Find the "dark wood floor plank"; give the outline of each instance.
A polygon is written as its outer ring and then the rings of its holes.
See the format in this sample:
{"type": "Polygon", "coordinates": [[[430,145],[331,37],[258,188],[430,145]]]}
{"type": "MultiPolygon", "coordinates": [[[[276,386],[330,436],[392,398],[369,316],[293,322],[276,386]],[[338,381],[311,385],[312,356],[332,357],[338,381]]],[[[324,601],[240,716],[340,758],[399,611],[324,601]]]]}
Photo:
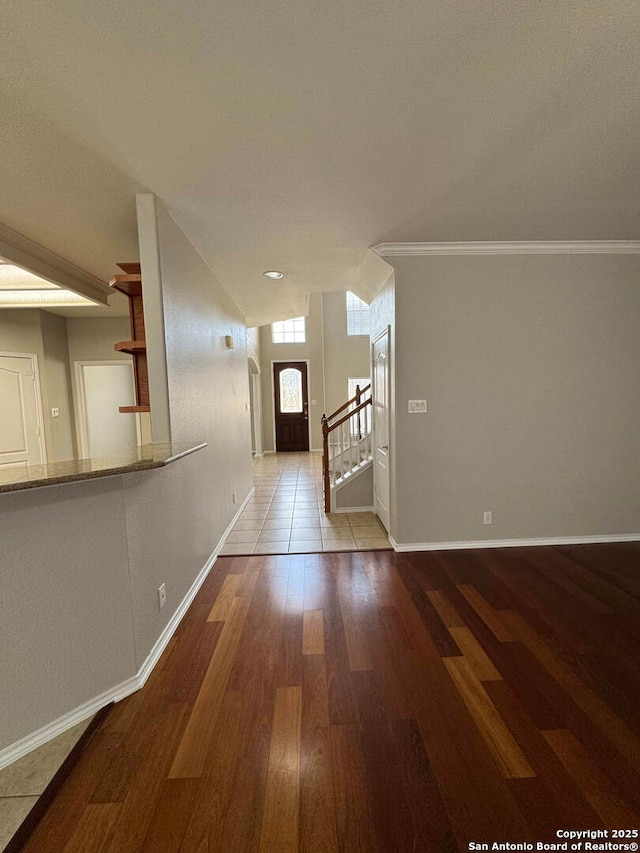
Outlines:
{"type": "Polygon", "coordinates": [[[417,836],[413,825],[409,804],[398,763],[397,747],[391,730],[375,673],[354,673],[353,679],[359,710],[361,740],[364,765],[370,794],[374,825],[380,848],[384,850],[410,850],[416,848],[417,836]],[[375,770],[380,764],[386,768],[384,777],[375,770]]]}
{"type": "MultiPolygon", "coordinates": [[[[188,807],[185,831],[179,850],[183,853],[193,853],[205,846],[213,850],[221,848],[221,841],[235,783],[241,754],[246,742],[252,731],[254,704],[248,701],[239,693],[227,691],[224,698],[216,731],[207,756],[204,778],[180,779],[168,779],[163,791],[170,791],[173,784],[180,783],[179,792],[192,790],[195,785],[195,793],[188,807]]],[[[162,802],[162,797],[158,802],[157,811],[162,802]]],[[[173,833],[177,836],[179,827],[173,833]]]]}
{"type": "Polygon", "coordinates": [[[90,851],[94,853],[102,853],[108,850],[111,844],[115,823],[121,808],[120,804],[88,804],[83,811],[72,835],[62,849],[62,853],[86,853],[90,851]]]}
{"type": "Polygon", "coordinates": [[[408,802],[415,838],[414,847],[408,849],[423,850],[435,850],[447,853],[459,850],[453,830],[437,782],[433,769],[427,756],[424,744],[417,725],[414,720],[390,720],[389,725],[393,737],[397,766],[408,802]]]}
{"type": "MultiPolygon", "coordinates": [[[[571,732],[564,729],[542,733],[564,766],[602,819],[606,827],[619,828],[640,827],[640,809],[631,809],[622,799],[616,790],[614,783],[604,773],[590,757],[587,752],[571,732]]],[[[640,791],[636,791],[634,797],[636,805],[640,806],[640,791]]]]}
{"type": "Polygon", "coordinates": [[[206,676],[192,710],[190,718],[171,769],[170,778],[182,778],[202,775],[205,755],[212,737],[219,710],[221,706],[250,601],[248,597],[235,598],[212,657],[206,676]]]}
{"type": "Polygon", "coordinates": [[[81,757],[79,761],[46,813],[44,818],[24,846],[25,853],[60,853],[76,828],[79,816],[90,802],[92,795],[102,776],[112,762],[122,739],[122,733],[101,731],[96,734],[81,757]]]}
{"type": "Polygon", "coordinates": [[[602,614],[611,612],[610,606],[598,596],[583,587],[575,578],[574,562],[555,547],[527,548],[524,557],[527,562],[536,569],[540,576],[562,590],[569,599],[594,612],[602,614]]]}
{"type": "MultiPolygon", "coordinates": [[[[427,625],[423,622],[412,598],[411,593],[398,574],[396,588],[395,609],[403,624],[403,628],[409,638],[412,647],[426,659],[437,660],[441,659],[441,654],[432,637],[427,625]]],[[[404,571],[408,563],[406,556],[402,554],[402,558],[398,560],[399,572],[404,571]]]]}
{"type": "Polygon", "coordinates": [[[259,853],[270,853],[275,850],[285,853],[295,853],[298,849],[299,829],[300,776],[302,689],[294,686],[277,688],[272,732],[259,853]]]}
{"type": "Polygon", "coordinates": [[[393,555],[389,552],[363,552],[362,561],[365,566],[379,607],[394,607],[396,600],[397,576],[393,562],[393,555]]]}
{"type": "Polygon", "coordinates": [[[549,834],[556,831],[552,827],[569,826],[580,828],[603,828],[602,821],[565,769],[533,721],[530,706],[520,703],[505,681],[487,683],[483,686],[503,718],[507,720],[511,731],[536,773],[536,779],[510,780],[510,789],[527,814],[529,822],[536,826],[538,835],[544,840],[554,840],[549,834]]]}
{"type": "Polygon", "coordinates": [[[299,848],[300,853],[336,853],[339,849],[337,830],[337,824],[330,728],[326,726],[305,734],[302,738],[299,848]]]}
{"type": "Polygon", "coordinates": [[[469,842],[554,840],[557,828],[596,829],[637,821],[640,808],[640,657],[639,544],[393,554],[386,552],[220,557],[142,690],[117,705],[63,785],[24,848],[29,853],[156,853],[255,853],[259,850],[324,851],[450,851],[468,849],[469,842]]]}
{"type": "Polygon", "coordinates": [[[323,610],[305,611],[303,619],[303,655],[321,655],[325,653],[324,636],[323,610]]]}
{"type": "Polygon", "coordinates": [[[304,607],[305,610],[317,610],[322,608],[326,600],[326,591],[328,580],[326,565],[319,559],[320,555],[304,555],[304,607]]]}
{"type": "Polygon", "coordinates": [[[355,561],[352,554],[346,553],[338,555],[338,565],[336,579],[338,599],[340,606],[350,668],[352,672],[372,670],[373,666],[362,614],[366,608],[376,607],[375,595],[366,579],[365,573],[355,561]]]}
{"type": "Polygon", "coordinates": [[[462,654],[455,640],[432,603],[428,594],[430,590],[424,588],[419,568],[406,566],[399,570],[401,578],[410,595],[414,606],[423,624],[426,628],[434,645],[442,657],[449,657],[462,654]]]}
{"type": "Polygon", "coordinates": [[[193,807],[200,789],[200,780],[191,778],[189,779],[169,779],[165,780],[159,793],[154,811],[149,821],[147,832],[140,848],[141,853],[156,853],[161,850],[165,853],[178,853],[181,849],[185,834],[190,821],[193,807]]]}
{"type": "Polygon", "coordinates": [[[207,621],[213,622],[220,621],[225,621],[228,616],[242,578],[241,574],[228,574],[225,579],[219,594],[209,614],[207,621]]]}
{"type": "Polygon", "coordinates": [[[305,657],[302,694],[301,741],[301,768],[300,851],[333,851],[338,849],[336,813],[331,745],[328,689],[325,656],[315,655],[305,657]]]}
{"type": "Polygon", "coordinates": [[[105,849],[111,853],[126,853],[139,850],[143,843],[159,797],[188,718],[189,707],[181,703],[163,708],[163,719],[152,749],[146,755],[140,767],[130,783],[114,826],[111,844],[105,849]]]}
{"type": "Polygon", "coordinates": [[[547,699],[544,692],[536,687],[537,682],[532,677],[532,670],[540,669],[540,664],[530,651],[520,642],[500,642],[477,611],[451,581],[445,590],[447,598],[459,613],[476,640],[504,679],[507,680],[525,706],[531,709],[537,725],[541,728],[549,728],[551,723],[555,720],[555,727],[561,727],[564,723],[547,699]]]}
{"type": "Polygon", "coordinates": [[[556,549],[572,563],[571,574],[584,588],[603,601],[611,610],[634,620],[638,620],[637,599],[612,578],[608,575],[598,570],[598,560],[592,568],[583,549],[566,547],[562,546],[556,549]]]}
{"type": "Polygon", "coordinates": [[[351,853],[372,853],[385,849],[379,846],[374,827],[371,800],[362,750],[360,728],[354,724],[350,725],[332,726],[330,732],[331,740],[339,849],[351,853]]]}
{"type": "Polygon", "coordinates": [[[243,694],[243,707],[249,711],[249,732],[237,749],[237,766],[227,812],[219,837],[221,841],[209,844],[209,850],[223,852],[229,850],[253,853],[259,848],[272,735],[276,686],[272,675],[263,681],[260,694],[243,694]]]}
{"type": "Polygon", "coordinates": [[[497,639],[501,642],[512,642],[514,638],[509,631],[498,613],[491,606],[478,591],[474,585],[468,584],[458,584],[458,589],[471,605],[497,639]]]}
{"type": "Polygon", "coordinates": [[[640,549],[637,543],[611,543],[607,544],[594,544],[585,549],[575,545],[559,546],[560,551],[607,578],[611,583],[637,600],[640,596],[640,577],[638,573],[638,568],[640,564],[640,549]]]}
{"type": "Polygon", "coordinates": [[[330,720],[332,725],[347,725],[358,721],[357,709],[353,695],[350,676],[351,670],[345,639],[345,633],[341,609],[338,598],[336,579],[338,555],[331,554],[326,561],[327,582],[325,588],[324,625],[330,720]]]}
{"type": "Polygon", "coordinates": [[[427,661],[410,651],[402,662],[406,689],[409,694],[418,727],[457,841],[461,849],[467,849],[470,841],[484,841],[499,837],[529,838],[531,833],[525,819],[512,796],[487,746],[450,677],[442,660],[427,661]]]}
{"type": "Polygon", "coordinates": [[[448,628],[455,627],[466,627],[464,621],[450,601],[445,591],[440,590],[432,590],[428,592],[429,599],[442,621],[448,628]]]}
{"type": "Polygon", "coordinates": [[[465,626],[459,627],[450,627],[449,630],[453,637],[457,646],[479,681],[487,681],[502,680],[501,675],[476,639],[471,630],[465,626]]]}
{"type": "Polygon", "coordinates": [[[468,661],[463,658],[445,658],[445,664],[454,682],[505,778],[529,778],[535,776],[535,772],[517,744],[507,725],[496,709],[468,661]]]}
{"type": "Polygon", "coordinates": [[[516,635],[529,648],[555,680],[569,693],[571,697],[600,730],[637,771],[640,771],[640,739],[600,696],[595,693],[574,670],[557,655],[526,623],[518,613],[511,612],[504,615],[512,635],[516,635]]]}
{"type": "Polygon", "coordinates": [[[389,719],[408,719],[413,716],[409,701],[403,685],[398,653],[395,638],[390,638],[388,630],[384,623],[382,614],[378,608],[371,608],[363,617],[366,627],[366,634],[369,643],[371,657],[376,675],[376,680],[380,693],[380,699],[383,708],[389,719]]]}
{"type": "Polygon", "coordinates": [[[395,659],[400,658],[409,650],[415,650],[415,649],[405,625],[400,616],[395,606],[391,607],[388,606],[379,608],[380,615],[384,626],[388,642],[395,659]]]}

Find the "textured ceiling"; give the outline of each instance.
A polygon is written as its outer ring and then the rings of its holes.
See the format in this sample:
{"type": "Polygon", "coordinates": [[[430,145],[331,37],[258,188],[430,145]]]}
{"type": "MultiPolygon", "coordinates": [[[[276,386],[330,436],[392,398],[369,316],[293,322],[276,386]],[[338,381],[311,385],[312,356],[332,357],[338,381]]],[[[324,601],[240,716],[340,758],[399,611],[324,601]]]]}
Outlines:
{"type": "Polygon", "coordinates": [[[634,239],[640,236],[640,170],[638,158],[640,5],[637,1],[439,0],[399,3],[353,0],[249,2],[245,0],[109,0],[58,0],[54,3],[12,0],[4,6],[0,50],[0,220],[105,280],[115,272],[114,263],[137,255],[133,195],[140,190],[156,192],[254,323],[303,312],[309,291],[350,288],[367,295],[367,247],[384,241],[417,241],[634,239]],[[287,273],[282,283],[269,283],[260,273],[273,267],[287,273]]]}

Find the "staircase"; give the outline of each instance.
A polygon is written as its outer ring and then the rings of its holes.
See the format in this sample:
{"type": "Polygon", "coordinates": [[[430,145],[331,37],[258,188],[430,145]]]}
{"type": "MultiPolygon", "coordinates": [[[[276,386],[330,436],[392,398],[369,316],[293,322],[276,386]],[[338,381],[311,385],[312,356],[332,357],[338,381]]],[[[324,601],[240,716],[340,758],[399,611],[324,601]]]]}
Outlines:
{"type": "Polygon", "coordinates": [[[370,384],[362,389],[357,385],[355,395],[331,414],[322,416],[324,505],[325,513],[332,512],[335,508],[336,496],[342,489],[352,484],[354,479],[372,467],[371,402],[370,384]]]}

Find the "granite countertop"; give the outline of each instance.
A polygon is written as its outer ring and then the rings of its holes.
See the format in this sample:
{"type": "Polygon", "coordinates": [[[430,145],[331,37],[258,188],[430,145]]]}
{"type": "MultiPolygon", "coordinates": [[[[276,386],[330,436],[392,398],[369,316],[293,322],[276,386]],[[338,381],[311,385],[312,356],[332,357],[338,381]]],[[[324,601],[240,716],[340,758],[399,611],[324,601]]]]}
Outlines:
{"type": "Polygon", "coordinates": [[[182,457],[206,447],[206,443],[194,444],[186,442],[148,444],[102,457],[91,458],[17,468],[0,469],[0,493],[17,491],[133,472],[143,471],[162,467],[182,457]]]}

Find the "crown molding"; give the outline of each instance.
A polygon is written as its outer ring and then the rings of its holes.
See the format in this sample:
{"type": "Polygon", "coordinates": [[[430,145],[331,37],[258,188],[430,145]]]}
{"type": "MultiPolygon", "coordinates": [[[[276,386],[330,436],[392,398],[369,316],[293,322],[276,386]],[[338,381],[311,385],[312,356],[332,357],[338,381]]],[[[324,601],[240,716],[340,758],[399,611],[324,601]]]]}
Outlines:
{"type": "Polygon", "coordinates": [[[486,255],[589,254],[631,254],[640,253],[640,240],[634,241],[605,240],[603,241],[573,241],[465,242],[381,243],[371,248],[379,257],[407,256],[450,255],[486,255]]]}
{"type": "Polygon", "coordinates": [[[99,304],[109,306],[108,297],[110,290],[106,283],[77,266],[5,225],[0,223],[0,256],[8,262],[19,266],[44,279],[88,298],[99,304]]]}

